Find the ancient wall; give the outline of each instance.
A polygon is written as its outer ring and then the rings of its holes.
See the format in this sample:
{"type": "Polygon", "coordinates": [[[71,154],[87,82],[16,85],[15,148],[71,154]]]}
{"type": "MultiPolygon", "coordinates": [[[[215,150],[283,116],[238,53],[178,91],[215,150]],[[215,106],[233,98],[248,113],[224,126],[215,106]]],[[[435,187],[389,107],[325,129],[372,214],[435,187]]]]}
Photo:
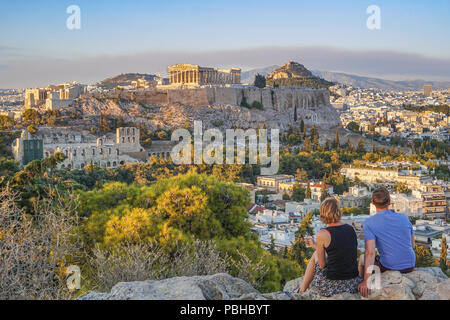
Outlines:
{"type": "MultiPolygon", "coordinates": [[[[179,104],[197,106],[220,105],[232,105],[237,106],[241,104],[243,98],[245,97],[248,103],[251,104],[255,101],[262,103],[265,109],[273,109],[279,111],[284,111],[291,108],[315,108],[321,105],[328,105],[330,97],[327,89],[289,88],[266,88],[262,89],[254,87],[235,88],[231,87],[205,87],[203,88],[173,89],[166,90],[167,94],[167,104],[179,104]]],[[[160,99],[154,99],[150,96],[148,101],[152,100],[156,103],[161,101],[164,94],[161,92],[155,95],[160,99]]]]}

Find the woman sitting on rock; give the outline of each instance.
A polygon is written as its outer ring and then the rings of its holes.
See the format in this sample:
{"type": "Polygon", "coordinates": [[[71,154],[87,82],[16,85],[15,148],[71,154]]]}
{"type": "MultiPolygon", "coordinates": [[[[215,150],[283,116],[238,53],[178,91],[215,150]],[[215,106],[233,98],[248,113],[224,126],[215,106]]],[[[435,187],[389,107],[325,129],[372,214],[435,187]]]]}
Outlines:
{"type": "Polygon", "coordinates": [[[342,213],[339,207],[337,200],[333,198],[328,198],[322,204],[320,208],[320,217],[322,222],[329,226],[317,233],[317,243],[310,237],[305,239],[307,245],[316,250],[311,258],[306,269],[302,285],[299,292],[304,293],[310,285],[321,295],[327,297],[346,292],[351,293],[357,293],[359,284],[362,280],[358,268],[357,255],[357,236],[353,227],[347,224],[342,224],[341,219],[342,213]]]}

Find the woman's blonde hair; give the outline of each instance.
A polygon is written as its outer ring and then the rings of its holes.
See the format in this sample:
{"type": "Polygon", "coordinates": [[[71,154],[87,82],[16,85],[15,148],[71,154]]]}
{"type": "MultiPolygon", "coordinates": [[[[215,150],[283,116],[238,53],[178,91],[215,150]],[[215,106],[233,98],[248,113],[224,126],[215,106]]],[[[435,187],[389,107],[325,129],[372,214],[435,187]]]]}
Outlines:
{"type": "Polygon", "coordinates": [[[334,198],[328,198],[322,202],[320,209],[320,213],[321,221],[326,224],[336,223],[340,221],[342,216],[342,214],[338,201],[334,198]]]}

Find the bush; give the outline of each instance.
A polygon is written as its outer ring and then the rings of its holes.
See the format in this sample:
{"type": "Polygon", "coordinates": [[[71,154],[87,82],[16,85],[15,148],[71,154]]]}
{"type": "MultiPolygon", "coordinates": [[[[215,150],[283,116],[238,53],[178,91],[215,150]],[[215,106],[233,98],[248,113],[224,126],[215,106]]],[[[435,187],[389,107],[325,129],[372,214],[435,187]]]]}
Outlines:
{"type": "Polygon", "coordinates": [[[254,101],[251,106],[252,109],[264,110],[264,108],[262,104],[263,103],[257,102],[259,101],[254,101]]]}
{"type": "Polygon", "coordinates": [[[72,200],[64,203],[57,195],[54,201],[46,200],[37,204],[36,212],[40,213],[31,217],[25,215],[22,209],[18,208],[16,204],[19,196],[7,187],[0,194],[0,250],[1,254],[0,265],[0,300],[6,300],[29,299],[33,300],[60,299],[70,298],[71,294],[67,288],[65,281],[66,277],[65,272],[70,265],[77,265],[82,257],[81,244],[76,231],[78,220],[75,210],[76,203],[72,200]]]}

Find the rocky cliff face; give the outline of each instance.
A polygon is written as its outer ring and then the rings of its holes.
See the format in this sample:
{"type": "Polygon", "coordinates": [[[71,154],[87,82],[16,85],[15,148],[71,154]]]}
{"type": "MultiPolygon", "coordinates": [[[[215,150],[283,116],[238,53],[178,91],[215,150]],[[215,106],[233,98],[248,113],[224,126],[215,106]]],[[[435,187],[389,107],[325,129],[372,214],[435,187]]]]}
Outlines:
{"type": "Polygon", "coordinates": [[[238,127],[246,129],[265,125],[269,128],[278,128],[285,131],[290,126],[297,127],[300,123],[300,119],[304,120],[305,124],[310,126],[314,124],[319,127],[326,128],[333,128],[341,124],[338,112],[329,104],[329,91],[325,89],[291,88],[267,88],[261,89],[253,87],[234,88],[220,87],[209,87],[205,88],[175,89],[163,91],[148,91],[137,94],[123,93],[111,93],[106,96],[94,95],[79,100],[77,107],[82,109],[84,115],[95,115],[102,114],[116,117],[121,116],[125,121],[146,122],[150,128],[173,128],[195,120],[202,120],[205,128],[213,127],[232,128],[238,127]],[[263,106],[263,110],[248,108],[240,106],[244,100],[249,106],[254,102],[258,102],[263,106]]]}
{"type": "Polygon", "coordinates": [[[334,84],[321,78],[316,76],[302,65],[296,62],[290,61],[281,67],[276,69],[270,73],[266,76],[267,84],[274,86],[298,86],[312,88],[327,88],[334,84]]]}
{"type": "Polygon", "coordinates": [[[282,66],[269,73],[266,77],[266,79],[271,80],[286,78],[314,78],[314,75],[307,69],[302,65],[296,62],[290,61],[289,62],[282,66]]]}
{"type": "Polygon", "coordinates": [[[387,272],[381,275],[382,290],[374,291],[368,298],[364,298],[357,294],[341,294],[328,298],[321,297],[312,289],[303,294],[292,293],[301,286],[302,278],[296,279],[287,283],[282,292],[262,294],[255,289],[249,284],[240,279],[234,278],[226,274],[219,274],[208,276],[184,277],[174,278],[157,281],[150,281],[123,283],[119,283],[108,293],[90,293],[79,300],[345,300],[450,300],[450,279],[438,268],[419,268],[412,273],[403,275],[398,272],[387,272]]]}

